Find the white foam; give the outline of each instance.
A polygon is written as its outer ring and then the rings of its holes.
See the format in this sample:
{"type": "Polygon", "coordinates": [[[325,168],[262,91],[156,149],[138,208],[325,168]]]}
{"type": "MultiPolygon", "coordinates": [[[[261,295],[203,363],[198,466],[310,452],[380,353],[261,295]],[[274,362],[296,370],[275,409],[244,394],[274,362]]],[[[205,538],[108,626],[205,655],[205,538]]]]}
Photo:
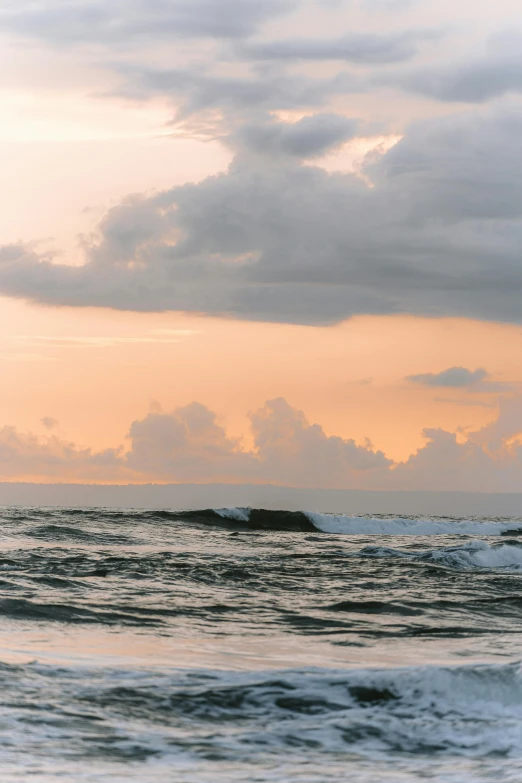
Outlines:
{"type": "Polygon", "coordinates": [[[246,508],[235,507],[231,508],[211,509],[222,518],[245,522],[249,521],[251,508],[246,508]]]}
{"type": "Polygon", "coordinates": [[[350,535],[494,535],[500,535],[511,530],[522,530],[522,522],[501,522],[474,520],[453,520],[420,518],[416,519],[406,518],[392,518],[386,519],[324,514],[312,512],[304,512],[310,520],[321,532],[350,535]]]}
{"type": "Polygon", "coordinates": [[[522,546],[510,544],[490,545],[484,541],[476,541],[464,546],[450,549],[446,548],[431,553],[431,559],[439,560],[445,564],[464,567],[503,568],[514,570],[522,569],[522,546]]]}
{"type": "Polygon", "coordinates": [[[60,669],[34,665],[5,678],[5,745],[2,749],[2,781],[17,781],[38,768],[38,781],[53,783],[72,778],[92,783],[117,780],[114,766],[105,759],[107,748],[122,759],[136,747],[152,751],[153,762],[125,764],[128,781],[211,783],[252,780],[252,768],[259,783],[284,783],[289,780],[373,783],[377,780],[403,783],[429,779],[449,783],[476,783],[488,780],[517,781],[522,757],[522,679],[519,664],[447,667],[429,666],[394,669],[332,669],[272,670],[254,673],[210,670],[98,672],[60,669]],[[78,709],[78,698],[85,712],[85,694],[91,697],[89,713],[94,711],[104,722],[61,721],[55,711],[57,701],[66,714],[78,709]],[[74,762],[80,748],[89,749],[91,777],[77,774],[74,762]],[[143,694],[143,709],[126,714],[124,698],[135,691],[143,694]],[[165,694],[174,699],[167,724],[164,719],[165,694]],[[201,774],[206,758],[213,758],[208,777],[201,774]],[[39,686],[39,700],[32,708],[28,700],[39,686]],[[159,716],[154,709],[155,704],[162,705],[159,716]],[[230,770],[242,770],[235,778],[230,770]],[[159,778],[150,772],[157,768],[159,778]]]}

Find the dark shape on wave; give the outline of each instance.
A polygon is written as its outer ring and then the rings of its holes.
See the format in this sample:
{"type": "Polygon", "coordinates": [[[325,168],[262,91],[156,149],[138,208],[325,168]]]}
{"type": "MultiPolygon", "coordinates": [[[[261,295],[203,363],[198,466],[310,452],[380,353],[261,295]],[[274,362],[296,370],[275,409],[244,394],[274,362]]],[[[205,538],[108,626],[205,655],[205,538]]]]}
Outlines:
{"type": "Polygon", "coordinates": [[[277,511],[260,509],[245,510],[244,519],[234,518],[232,509],[229,516],[223,511],[219,512],[212,509],[178,512],[156,512],[156,515],[164,519],[173,519],[224,528],[231,530],[245,530],[260,531],[267,530],[285,532],[318,532],[317,529],[304,513],[284,510],[277,511]]]}

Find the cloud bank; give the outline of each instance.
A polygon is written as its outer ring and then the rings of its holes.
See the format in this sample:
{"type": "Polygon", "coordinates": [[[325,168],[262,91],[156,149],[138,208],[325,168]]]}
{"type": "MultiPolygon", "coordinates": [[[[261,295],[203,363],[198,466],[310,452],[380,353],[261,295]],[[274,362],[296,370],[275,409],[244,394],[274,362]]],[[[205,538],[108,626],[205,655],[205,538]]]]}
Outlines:
{"type": "MultiPolygon", "coordinates": [[[[433,317],[452,316],[522,323],[522,147],[522,107],[518,99],[501,97],[521,91],[520,34],[504,32],[475,45],[452,61],[447,58],[449,30],[436,25],[377,25],[375,29],[349,29],[344,3],[317,4],[314,0],[189,0],[116,0],[53,0],[43,3],[8,2],[0,13],[0,29],[5,36],[37,42],[105,72],[110,78],[112,98],[143,102],[159,97],[173,108],[172,130],[220,140],[235,156],[227,172],[152,195],[127,197],[103,217],[95,236],[85,242],[85,264],[73,267],[29,242],[0,248],[0,294],[44,304],[142,311],[183,311],[254,320],[329,325],[358,314],[410,314],[433,317]],[[321,157],[346,143],[373,135],[403,137],[386,153],[368,155],[357,173],[330,173],[320,166],[321,157]],[[386,120],[384,89],[396,97],[414,94],[432,106],[421,121],[402,115],[399,121],[386,120]],[[346,109],[352,97],[365,95],[365,117],[346,109]],[[465,109],[440,111],[439,104],[465,103],[465,109]],[[320,12],[332,34],[314,21],[320,12]]],[[[422,19],[418,5],[413,4],[410,19],[422,19]]],[[[374,14],[386,13],[381,3],[373,4],[374,14]]]]}
{"type": "Polygon", "coordinates": [[[230,437],[217,415],[202,404],[195,403],[167,412],[155,410],[130,425],[127,446],[98,452],[64,441],[54,434],[41,438],[6,426],[0,429],[0,479],[114,482],[159,483],[207,482],[272,484],[284,486],[346,489],[448,490],[502,492],[519,492],[522,472],[522,397],[512,397],[501,402],[498,417],[493,423],[464,437],[447,431],[430,429],[425,431],[426,444],[405,462],[394,463],[369,442],[358,444],[353,440],[326,434],[319,424],[311,424],[303,413],[281,398],[267,401],[263,407],[249,415],[254,447],[247,450],[239,439],[230,437]]]}
{"type": "Polygon", "coordinates": [[[0,293],[44,304],[105,307],[141,311],[184,311],[268,321],[329,324],[360,314],[407,313],[428,316],[458,316],[517,323],[522,321],[522,265],[519,260],[522,237],[522,109],[512,106],[493,112],[488,110],[417,123],[388,153],[368,159],[363,172],[373,185],[354,174],[332,174],[301,162],[303,156],[314,157],[354,134],[354,120],[324,115],[289,124],[272,121],[240,127],[228,143],[241,148],[227,173],[146,197],[130,197],[107,213],[81,267],[68,266],[21,244],[0,249],[0,293]]]}

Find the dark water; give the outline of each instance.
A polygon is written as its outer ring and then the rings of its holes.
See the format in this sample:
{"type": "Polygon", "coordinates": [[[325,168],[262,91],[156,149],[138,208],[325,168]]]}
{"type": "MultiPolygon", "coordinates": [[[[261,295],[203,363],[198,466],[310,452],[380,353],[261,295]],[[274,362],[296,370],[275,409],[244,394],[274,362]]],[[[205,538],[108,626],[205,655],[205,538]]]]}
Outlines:
{"type": "Polygon", "coordinates": [[[92,510],[3,509],[0,561],[0,781],[114,781],[220,783],[227,781],[371,782],[382,781],[521,781],[522,773],[522,521],[340,517],[240,510],[183,513],[92,510]]]}

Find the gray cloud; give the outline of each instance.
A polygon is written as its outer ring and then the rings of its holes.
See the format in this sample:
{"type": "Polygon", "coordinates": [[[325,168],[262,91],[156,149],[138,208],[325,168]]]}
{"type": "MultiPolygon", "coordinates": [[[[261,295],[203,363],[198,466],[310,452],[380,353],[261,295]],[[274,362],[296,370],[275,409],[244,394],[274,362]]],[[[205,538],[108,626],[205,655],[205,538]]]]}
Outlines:
{"type": "Polygon", "coordinates": [[[245,44],[239,50],[240,54],[248,59],[259,60],[292,61],[298,60],[327,61],[335,60],[366,65],[382,65],[407,61],[417,54],[419,42],[428,38],[432,38],[438,33],[422,30],[412,30],[399,33],[387,34],[374,34],[350,33],[337,38],[329,39],[301,38],[245,44]]]}
{"type": "Polygon", "coordinates": [[[329,150],[355,136],[358,126],[356,121],[334,114],[318,114],[306,117],[295,123],[260,122],[255,124],[242,126],[232,139],[233,145],[243,150],[273,157],[286,156],[308,159],[321,156],[329,150]]]}
{"type": "Polygon", "coordinates": [[[470,387],[479,384],[487,378],[489,374],[485,369],[480,368],[474,371],[462,367],[454,366],[438,373],[430,373],[406,376],[406,380],[421,385],[433,387],[440,387],[463,388],[470,387]]]}
{"type": "Polygon", "coordinates": [[[376,77],[376,81],[382,80],[402,87],[408,90],[439,101],[468,103],[472,104],[481,103],[510,94],[519,94],[522,90],[522,35],[518,29],[501,31],[488,38],[481,54],[474,53],[453,62],[435,63],[427,67],[413,68],[388,77],[376,77]]]}
{"type": "Polygon", "coordinates": [[[406,89],[436,100],[451,102],[480,103],[511,93],[518,94],[522,92],[522,55],[503,55],[486,55],[481,58],[465,62],[419,70],[408,75],[399,82],[406,89]]]}
{"type": "Polygon", "coordinates": [[[0,27],[23,37],[36,38],[54,44],[72,45],[80,43],[99,44],[127,44],[137,41],[208,37],[217,38],[236,38],[252,35],[263,22],[293,9],[297,3],[292,0],[225,0],[130,0],[50,0],[43,5],[21,0],[0,11],[0,27]]]}
{"type": "MultiPolygon", "coordinates": [[[[246,319],[307,323],[334,323],[358,313],[408,313],[435,316],[461,316],[509,322],[522,322],[522,265],[520,259],[522,231],[522,112],[516,106],[428,120],[409,129],[401,142],[384,155],[369,160],[364,170],[374,187],[352,174],[331,174],[287,157],[257,161],[240,153],[226,173],[149,197],[128,199],[107,214],[99,227],[99,238],[88,249],[85,266],[69,267],[24,246],[4,247],[0,252],[0,290],[3,294],[56,305],[96,306],[145,311],[179,310],[233,316],[246,319]]],[[[274,128],[278,147],[292,135],[292,127],[274,128]]]]}
{"type": "Polygon", "coordinates": [[[265,121],[267,113],[279,110],[316,109],[327,102],[331,97],[358,88],[359,81],[343,72],[330,78],[312,78],[270,66],[254,68],[244,68],[236,75],[222,75],[207,68],[177,69],[158,69],[121,66],[117,69],[122,80],[118,95],[135,100],[147,100],[156,96],[167,97],[176,106],[174,123],[193,118],[200,122],[210,113],[212,122],[217,123],[217,135],[226,136],[243,124],[251,124],[260,120],[265,121]],[[216,120],[216,112],[221,119],[216,120]]]}

